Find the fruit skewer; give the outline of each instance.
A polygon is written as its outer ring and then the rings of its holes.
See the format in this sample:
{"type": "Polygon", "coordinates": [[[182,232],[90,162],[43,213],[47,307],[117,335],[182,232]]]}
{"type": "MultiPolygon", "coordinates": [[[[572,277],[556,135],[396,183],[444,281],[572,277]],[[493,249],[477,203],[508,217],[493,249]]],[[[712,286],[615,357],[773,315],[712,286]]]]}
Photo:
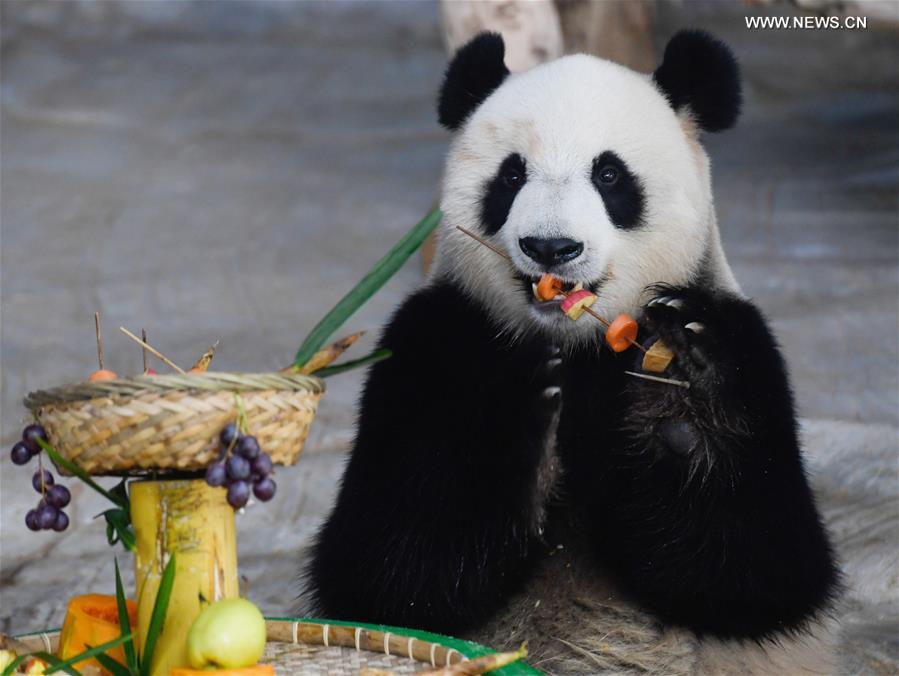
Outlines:
{"type": "MultiPolygon", "coordinates": [[[[648,350],[636,341],[638,325],[628,314],[621,314],[611,323],[587,305],[581,305],[580,310],[590,315],[606,327],[605,342],[614,352],[621,352],[633,345],[644,353],[643,369],[659,373],[666,369],[673,358],[673,352],[660,340],[656,341],[648,350]]],[[[457,224],[457,229],[511,263],[511,256],[476,234],[457,224]]],[[[625,371],[628,375],[649,380],[671,384],[686,388],[690,386],[689,382],[637,373],[630,371],[625,371]]],[[[579,291],[566,291],[560,288],[555,288],[560,294],[568,298],[579,291]]]]}
{"type": "MultiPolygon", "coordinates": [[[[636,322],[626,314],[619,315],[612,323],[607,320],[588,306],[581,306],[582,310],[604,325],[607,329],[606,342],[613,351],[620,352],[633,345],[646,354],[647,350],[635,340],[636,334],[636,322]],[[617,325],[623,327],[630,328],[634,336],[632,337],[621,331],[616,332],[615,339],[609,340],[609,330],[617,325]]],[[[457,229],[510,262],[513,262],[509,255],[474,233],[461,226],[456,225],[457,229]]],[[[576,292],[557,288],[557,292],[567,297],[576,292]]]]}

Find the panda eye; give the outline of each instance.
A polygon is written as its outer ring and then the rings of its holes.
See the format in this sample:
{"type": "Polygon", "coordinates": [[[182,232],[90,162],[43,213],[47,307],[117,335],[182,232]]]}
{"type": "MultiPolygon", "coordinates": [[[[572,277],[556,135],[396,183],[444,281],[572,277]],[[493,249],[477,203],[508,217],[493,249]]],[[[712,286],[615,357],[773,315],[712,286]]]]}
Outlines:
{"type": "Polygon", "coordinates": [[[617,168],[611,165],[604,165],[598,173],[598,178],[603,184],[612,185],[617,182],[619,176],[619,172],[617,168]]]}
{"type": "Polygon", "coordinates": [[[503,185],[510,189],[517,189],[522,185],[524,177],[518,169],[514,168],[510,168],[502,174],[503,185]]]}

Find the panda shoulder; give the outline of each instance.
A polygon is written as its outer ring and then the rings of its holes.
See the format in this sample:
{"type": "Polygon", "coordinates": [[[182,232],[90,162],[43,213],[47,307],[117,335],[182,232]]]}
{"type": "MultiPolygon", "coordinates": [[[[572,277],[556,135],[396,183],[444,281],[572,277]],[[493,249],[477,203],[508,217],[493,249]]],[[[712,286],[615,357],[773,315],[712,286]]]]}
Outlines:
{"type": "Polygon", "coordinates": [[[426,351],[436,361],[445,359],[461,350],[470,349],[487,340],[490,333],[488,317],[458,286],[449,280],[437,279],[410,295],[394,313],[382,335],[380,347],[392,350],[395,359],[413,355],[417,356],[426,351]]]}

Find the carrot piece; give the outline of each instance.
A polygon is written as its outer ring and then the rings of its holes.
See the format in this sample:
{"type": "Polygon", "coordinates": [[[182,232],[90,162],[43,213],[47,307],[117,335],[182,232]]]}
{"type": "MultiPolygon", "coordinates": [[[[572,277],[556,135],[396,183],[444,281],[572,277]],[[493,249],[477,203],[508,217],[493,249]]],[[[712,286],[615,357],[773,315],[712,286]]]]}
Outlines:
{"type": "Polygon", "coordinates": [[[91,381],[97,381],[117,379],[117,373],[113,371],[105,369],[99,369],[91,374],[88,379],[91,381]]]}
{"type": "Polygon", "coordinates": [[[545,301],[553,300],[562,290],[562,281],[550,274],[544,274],[537,283],[537,295],[540,300],[545,301]]]}
{"type": "Polygon", "coordinates": [[[275,672],[273,666],[268,664],[258,664],[253,666],[240,668],[226,669],[194,669],[186,667],[173,668],[170,672],[170,676],[274,676],[275,672]]]}
{"type": "Polygon", "coordinates": [[[614,352],[622,352],[629,348],[635,341],[638,333],[638,327],[637,323],[633,318],[626,314],[619,314],[608,328],[605,335],[606,342],[614,352]]]}

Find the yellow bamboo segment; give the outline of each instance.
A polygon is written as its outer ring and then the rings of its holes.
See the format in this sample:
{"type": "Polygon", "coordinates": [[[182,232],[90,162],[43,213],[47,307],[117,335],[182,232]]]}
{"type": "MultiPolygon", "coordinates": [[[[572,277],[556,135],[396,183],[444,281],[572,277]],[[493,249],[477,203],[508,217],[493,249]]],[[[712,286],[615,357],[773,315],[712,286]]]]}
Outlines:
{"type": "Polygon", "coordinates": [[[143,648],[157,591],[164,568],[172,553],[177,554],[174,584],[163,629],[156,645],[151,674],[167,675],[175,667],[187,666],[186,636],[193,621],[207,602],[239,597],[234,510],[227,504],[225,489],[211,487],[201,480],[144,481],[132,483],[130,489],[131,515],[136,534],[135,575],[138,605],[137,621],[139,649],[143,648]]]}

